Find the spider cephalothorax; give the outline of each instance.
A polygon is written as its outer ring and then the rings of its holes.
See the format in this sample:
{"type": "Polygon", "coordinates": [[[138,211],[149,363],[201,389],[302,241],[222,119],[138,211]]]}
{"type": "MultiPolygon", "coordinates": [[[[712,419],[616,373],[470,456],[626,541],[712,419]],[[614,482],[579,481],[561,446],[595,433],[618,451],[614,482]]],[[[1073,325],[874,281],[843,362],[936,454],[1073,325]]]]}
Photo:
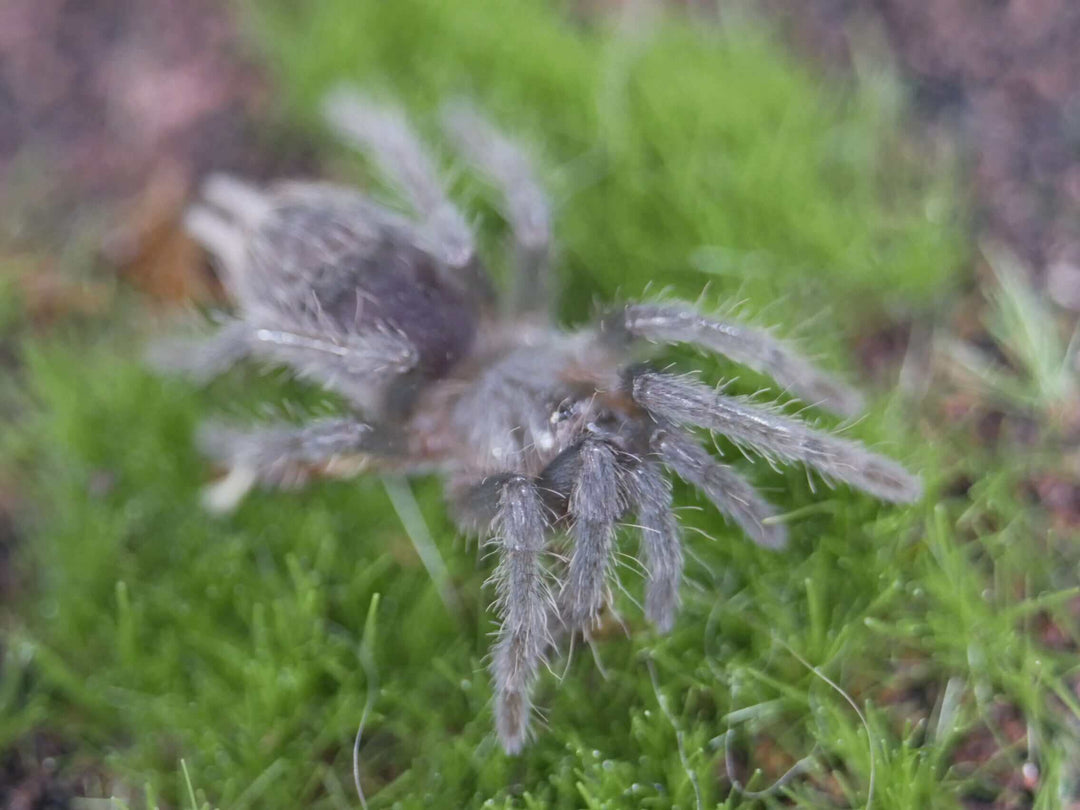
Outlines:
{"type": "Polygon", "coordinates": [[[432,164],[401,113],[344,91],[331,95],[325,111],[336,132],[366,151],[413,209],[411,219],[351,189],[312,183],[281,184],[262,191],[226,177],[212,178],[186,220],[189,229],[221,262],[224,283],[236,302],[236,315],[207,343],[161,357],[206,377],[249,355],[279,363],[345,397],[352,413],[299,426],[273,425],[247,431],[220,427],[205,430],[205,445],[231,472],[210,494],[218,507],[234,502],[252,485],[288,486],[343,459],[358,459],[370,470],[442,474],[455,518],[463,530],[482,534],[497,557],[493,579],[500,630],[492,655],[497,732],[507,751],[518,751],[527,737],[532,682],[556,635],[563,631],[589,633],[607,602],[617,526],[629,516],[640,529],[647,618],[662,631],[674,623],[683,559],[668,470],[699,489],[758,544],[779,548],[787,537],[772,508],[732,467],[719,463],[689,432],[703,427],[778,462],[801,462],[831,481],[845,482],[889,501],[904,502],[919,498],[920,483],[899,465],[847,439],[814,430],[805,423],[682,376],[636,363],[638,343],[686,343],[714,351],[771,376],[786,390],[808,402],[848,416],[859,410],[861,398],[763,330],[707,317],[681,302],[627,304],[606,315],[596,326],[561,332],[548,318],[549,210],[523,152],[466,105],[447,107],[443,124],[463,155],[502,195],[502,209],[514,233],[519,272],[512,300],[499,305],[464,218],[446,197],[432,164]],[[554,537],[566,537],[564,554],[548,554],[554,537]]]}

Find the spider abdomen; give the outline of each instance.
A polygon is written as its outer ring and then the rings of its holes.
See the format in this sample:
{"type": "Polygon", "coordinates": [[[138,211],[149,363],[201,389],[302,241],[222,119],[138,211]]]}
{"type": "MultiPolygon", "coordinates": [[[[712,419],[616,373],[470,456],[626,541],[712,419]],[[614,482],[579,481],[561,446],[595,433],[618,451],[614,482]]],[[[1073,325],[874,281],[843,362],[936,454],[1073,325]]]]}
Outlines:
{"type": "Polygon", "coordinates": [[[391,331],[403,337],[414,349],[417,368],[425,379],[439,378],[472,348],[476,331],[476,307],[447,280],[447,269],[392,213],[364,200],[344,200],[337,206],[313,207],[305,200],[284,204],[270,211],[251,237],[248,260],[254,272],[244,273],[243,294],[250,309],[268,310],[349,335],[391,331]],[[355,216],[355,206],[363,206],[365,217],[355,216]]]}
{"type": "Polygon", "coordinates": [[[338,294],[331,308],[332,317],[360,332],[374,328],[388,328],[402,334],[416,350],[418,367],[425,378],[432,379],[442,377],[453,365],[471,350],[476,335],[476,315],[469,302],[442,280],[435,260],[421,251],[407,251],[399,247],[374,262],[368,262],[357,268],[351,289],[338,294]]]}

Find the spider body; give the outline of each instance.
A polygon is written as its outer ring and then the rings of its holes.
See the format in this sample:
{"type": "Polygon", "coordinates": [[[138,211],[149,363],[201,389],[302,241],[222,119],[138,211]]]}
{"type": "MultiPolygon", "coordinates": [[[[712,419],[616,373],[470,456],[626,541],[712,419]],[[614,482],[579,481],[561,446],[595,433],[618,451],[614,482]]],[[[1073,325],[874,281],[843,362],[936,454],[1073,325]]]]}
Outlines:
{"type": "Polygon", "coordinates": [[[496,728],[504,748],[516,753],[527,739],[533,680],[560,630],[589,633],[608,601],[617,527],[628,517],[639,527],[646,580],[645,615],[662,631],[674,623],[683,560],[668,471],[698,488],[757,543],[779,548],[787,537],[772,508],[735,469],[720,463],[691,436],[695,427],[716,431],[774,461],[794,461],[890,501],[910,501],[920,496],[919,482],[895,462],[794,419],[698,382],[638,363],[643,343],[687,343],[713,350],[766,373],[801,398],[847,415],[859,410],[859,396],[762,330],[706,317],[684,303],[627,304],[575,333],[558,330],[548,318],[549,211],[527,159],[517,146],[475,113],[459,105],[447,113],[445,126],[467,160],[502,192],[502,209],[514,233],[519,272],[517,288],[509,303],[498,303],[463,218],[446,198],[430,159],[400,112],[341,91],[327,101],[327,117],[340,134],[365,150],[405,196],[416,217],[408,218],[356,191],[323,184],[286,184],[260,190],[226,177],[211,178],[186,220],[189,230],[221,261],[224,283],[236,302],[236,316],[205,344],[171,354],[171,363],[205,378],[249,354],[278,363],[344,396],[352,414],[299,425],[270,425],[251,430],[217,427],[204,431],[204,444],[231,472],[212,492],[212,504],[230,506],[253,485],[291,486],[347,457],[379,471],[441,474],[455,518],[464,531],[482,534],[497,559],[493,576],[500,629],[492,654],[496,728]]]}

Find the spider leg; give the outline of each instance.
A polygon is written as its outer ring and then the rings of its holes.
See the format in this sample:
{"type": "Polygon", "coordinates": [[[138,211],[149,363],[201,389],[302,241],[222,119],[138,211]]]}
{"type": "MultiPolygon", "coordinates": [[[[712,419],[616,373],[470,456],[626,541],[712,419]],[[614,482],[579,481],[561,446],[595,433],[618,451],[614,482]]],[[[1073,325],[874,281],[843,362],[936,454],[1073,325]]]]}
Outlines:
{"type": "Polygon", "coordinates": [[[227,476],[207,491],[205,501],[213,511],[231,511],[255,484],[273,487],[294,487],[306,482],[315,468],[329,464],[342,457],[371,454],[394,455],[394,440],[371,426],[348,417],[322,419],[300,426],[278,424],[245,430],[218,424],[207,424],[200,429],[199,443],[206,455],[222,463],[229,471],[227,476]]]}
{"type": "MultiPolygon", "coordinates": [[[[266,200],[260,191],[237,180],[221,175],[212,177],[205,183],[202,192],[206,203],[191,205],[184,214],[183,225],[188,234],[219,262],[222,283],[234,298],[240,297],[242,280],[247,266],[247,238],[245,222],[266,212],[266,200]]],[[[182,374],[201,384],[226,371],[250,353],[252,347],[251,332],[241,320],[229,320],[213,337],[196,340],[177,338],[162,340],[153,345],[148,354],[149,362],[163,372],[182,374]]]]}
{"type": "Polygon", "coordinates": [[[491,578],[496,590],[496,607],[501,623],[491,662],[491,670],[494,682],[496,730],[504,749],[511,754],[519,753],[526,740],[532,707],[531,690],[547,650],[553,644],[549,631],[549,621],[553,608],[553,599],[541,557],[545,549],[548,526],[543,502],[534,482],[520,475],[508,474],[487,478],[463,494],[458,508],[472,513],[469,521],[475,523],[489,517],[493,537],[488,541],[499,552],[499,561],[491,578]]]}
{"type": "MultiPolygon", "coordinates": [[[[305,209],[310,220],[295,219],[296,234],[293,239],[320,242],[328,261],[341,261],[334,253],[348,254],[370,250],[381,234],[393,234],[392,239],[410,243],[423,243],[423,238],[417,232],[417,224],[399,212],[392,210],[359,189],[323,181],[303,181],[290,180],[275,182],[271,189],[273,205],[280,209],[305,209]]],[[[265,248],[272,257],[275,243],[269,240],[265,248]]]]}
{"type": "Polygon", "coordinates": [[[467,103],[460,101],[444,106],[442,118],[444,127],[466,160],[502,193],[503,213],[513,230],[519,270],[514,297],[515,312],[545,310],[550,306],[549,271],[552,238],[550,207],[545,194],[537,180],[531,162],[521,148],[467,103]]]}
{"type": "Polygon", "coordinates": [[[773,460],[803,462],[827,478],[842,481],[884,500],[901,503],[914,502],[922,495],[921,482],[895,461],[869,451],[862,444],[814,430],[803,422],[750,403],[744,398],[728,396],[688,378],[647,370],[637,370],[630,375],[629,383],[630,393],[634,400],[657,417],[677,424],[704,427],[722,434],[738,444],[752,448],[773,460]]]}
{"type": "Polygon", "coordinates": [[[579,446],[580,467],[569,495],[568,504],[573,544],[566,578],[560,594],[560,613],[569,628],[588,630],[595,621],[607,598],[607,576],[611,566],[616,524],[625,510],[625,498],[620,481],[621,473],[616,451],[609,443],[588,438],[579,446]]]}
{"type": "Polygon", "coordinates": [[[189,207],[183,217],[183,228],[190,236],[216,259],[221,270],[221,278],[222,282],[231,295],[236,297],[240,288],[240,283],[247,265],[247,242],[243,229],[228,217],[207,205],[197,204],[189,207]]]}
{"type": "Polygon", "coordinates": [[[723,355],[754,370],[768,375],[783,387],[809,404],[818,405],[843,416],[854,416],[862,410],[865,401],[860,393],[819,368],[788,345],[774,337],[766,330],[731,321],[712,319],[702,315],[686,304],[639,304],[626,305],[616,324],[632,336],[663,343],[689,343],[723,355]]]}
{"type": "Polygon", "coordinates": [[[182,375],[199,384],[205,384],[215,377],[224,373],[249,354],[251,350],[251,331],[243,321],[233,319],[226,322],[216,333],[209,337],[192,339],[170,338],[154,342],[147,353],[147,361],[160,372],[182,375]]]}
{"type": "Polygon", "coordinates": [[[637,521],[641,528],[645,567],[647,574],[645,604],[646,617],[661,632],[668,632],[673,625],[679,602],[679,589],[684,564],[677,520],[672,509],[671,484],[656,462],[646,461],[629,469],[626,475],[631,504],[637,513],[637,521]]]}
{"type": "Polygon", "coordinates": [[[342,394],[361,407],[372,408],[373,391],[378,390],[381,384],[412,371],[418,364],[418,351],[406,336],[392,329],[374,327],[361,330],[348,328],[328,318],[300,316],[288,317],[280,312],[268,317],[251,316],[251,352],[261,357],[287,365],[300,376],[320,383],[342,394]]]}
{"type": "Polygon", "coordinates": [[[662,461],[685,481],[701,490],[724,515],[732,520],[758,544],[770,548],[782,548],[787,542],[786,528],[779,524],[769,524],[767,519],[775,515],[775,509],[758,494],[756,490],[731,467],[721,464],[709,453],[689,436],[676,428],[657,431],[652,444],[662,461]]]}
{"type": "Polygon", "coordinates": [[[405,196],[422,221],[424,229],[435,244],[438,253],[449,266],[463,269],[473,261],[475,250],[472,232],[461,213],[447,197],[435,166],[400,108],[379,103],[350,88],[343,86],[331,91],[322,102],[323,116],[333,131],[342,139],[369,154],[380,170],[405,196]]]}

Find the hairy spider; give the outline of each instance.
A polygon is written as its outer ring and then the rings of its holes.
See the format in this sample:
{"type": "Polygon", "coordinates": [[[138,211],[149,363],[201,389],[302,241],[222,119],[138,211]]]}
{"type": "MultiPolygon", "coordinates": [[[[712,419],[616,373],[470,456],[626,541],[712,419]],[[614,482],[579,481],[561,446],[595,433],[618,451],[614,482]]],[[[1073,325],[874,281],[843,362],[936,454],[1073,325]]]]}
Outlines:
{"type": "Polygon", "coordinates": [[[629,514],[639,528],[646,579],[645,614],[660,631],[673,626],[684,561],[667,470],[696,487],[758,544],[777,549],[787,536],[773,509],[735,469],[720,463],[691,436],[695,427],[717,432],[775,462],[802,462],[830,481],[844,482],[888,501],[909,502],[920,497],[920,482],[896,463],[853,441],[815,430],[796,419],[682,376],[633,362],[638,343],[689,344],[719,353],[763,373],[804,401],[848,416],[860,410],[861,397],[763,330],[711,318],[680,302],[629,303],[610,312],[594,326],[567,333],[550,322],[551,222],[549,208],[526,156],[515,144],[464,103],[446,107],[441,123],[461,154],[497,190],[516,245],[517,278],[513,295],[500,306],[462,214],[448,199],[432,162],[400,111],[342,89],[328,96],[324,112],[334,131],[366,153],[413,209],[410,218],[356,191],[328,184],[287,182],[262,190],[224,176],[211,177],[185,220],[189,231],[217,258],[237,312],[213,338],[158,357],[160,361],[205,379],[249,355],[275,362],[345,397],[353,413],[297,426],[276,424],[248,430],[219,426],[204,430],[203,445],[231,472],[210,491],[210,504],[227,508],[254,485],[291,486],[345,458],[375,471],[441,474],[456,521],[463,531],[483,534],[498,559],[492,578],[500,626],[491,657],[497,734],[507,752],[519,752],[527,737],[533,682],[558,633],[590,631],[608,600],[617,526],[629,514]],[[553,554],[549,542],[566,535],[566,553],[553,554]]]}

